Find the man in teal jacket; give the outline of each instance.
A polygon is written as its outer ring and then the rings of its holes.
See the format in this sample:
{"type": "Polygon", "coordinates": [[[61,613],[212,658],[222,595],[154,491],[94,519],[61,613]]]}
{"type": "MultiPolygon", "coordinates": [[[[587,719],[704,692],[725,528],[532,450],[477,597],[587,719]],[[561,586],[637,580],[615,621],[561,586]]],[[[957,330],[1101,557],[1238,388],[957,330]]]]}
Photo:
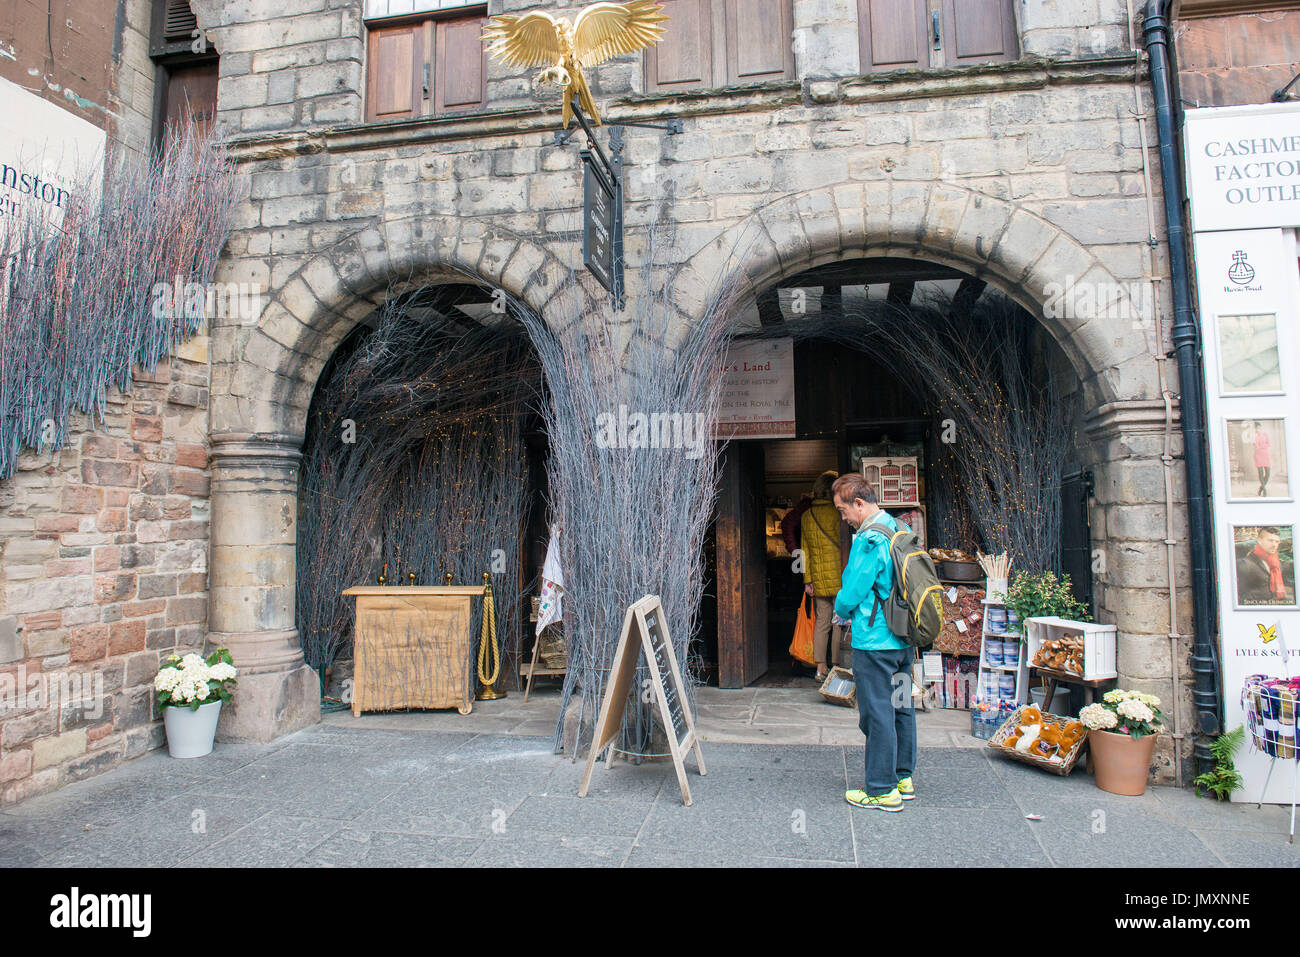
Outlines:
{"type": "Polygon", "coordinates": [[[866,737],[864,788],[846,791],[846,801],[857,806],[888,811],[902,811],[903,801],[915,798],[912,776],[917,755],[917,734],[911,694],[913,649],[889,630],[882,605],[890,595],[894,577],[889,538],[878,530],[867,530],[874,522],[897,532],[901,526],[892,516],[878,507],[875,491],[861,475],[852,472],[838,479],[832,487],[834,504],[846,522],[856,529],[834,610],[837,623],[851,623],[853,669],[861,729],[866,737]]]}

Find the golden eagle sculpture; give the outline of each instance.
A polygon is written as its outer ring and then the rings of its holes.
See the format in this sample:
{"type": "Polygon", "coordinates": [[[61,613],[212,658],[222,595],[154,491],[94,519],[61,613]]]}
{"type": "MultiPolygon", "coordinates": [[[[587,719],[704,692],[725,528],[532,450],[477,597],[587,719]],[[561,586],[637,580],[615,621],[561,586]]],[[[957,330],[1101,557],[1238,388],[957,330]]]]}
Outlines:
{"type": "Polygon", "coordinates": [[[662,5],[652,0],[629,0],[625,3],[597,2],[582,9],[574,22],[537,11],[516,15],[495,15],[481,38],[489,43],[488,52],[514,66],[530,67],[548,65],[535,79],[542,83],[558,83],[563,89],[562,125],[567,129],[572,115],[571,98],[576,95],[583,110],[598,126],[601,122],[583,73],[584,68],[592,67],[613,57],[649,47],[662,39],[664,29],[660,24],[670,19],[661,13],[662,5]]]}

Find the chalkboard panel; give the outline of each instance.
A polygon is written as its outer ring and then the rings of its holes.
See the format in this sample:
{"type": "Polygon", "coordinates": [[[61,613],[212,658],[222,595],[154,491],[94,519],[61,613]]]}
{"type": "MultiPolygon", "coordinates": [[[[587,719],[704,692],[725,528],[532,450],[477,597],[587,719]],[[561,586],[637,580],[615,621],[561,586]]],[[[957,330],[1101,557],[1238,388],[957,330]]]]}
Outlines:
{"type": "Polygon", "coordinates": [[[692,804],[683,758],[693,747],[700,775],[706,774],[702,752],[687,702],[666,619],[658,596],[647,596],[628,607],[611,667],[610,679],[607,685],[579,793],[580,798],[586,795],[597,756],[608,748],[605,765],[612,766],[613,752],[612,744],[619,732],[639,657],[637,644],[645,655],[661,720],[667,733],[669,747],[686,806],[692,804]]]}
{"type": "Polygon", "coordinates": [[[675,673],[675,669],[670,668],[665,649],[668,645],[662,620],[663,613],[661,605],[644,615],[645,624],[659,678],[663,681],[665,701],[672,725],[672,733],[680,748],[690,730],[685,717],[683,699],[684,690],[680,688],[675,673]]]}

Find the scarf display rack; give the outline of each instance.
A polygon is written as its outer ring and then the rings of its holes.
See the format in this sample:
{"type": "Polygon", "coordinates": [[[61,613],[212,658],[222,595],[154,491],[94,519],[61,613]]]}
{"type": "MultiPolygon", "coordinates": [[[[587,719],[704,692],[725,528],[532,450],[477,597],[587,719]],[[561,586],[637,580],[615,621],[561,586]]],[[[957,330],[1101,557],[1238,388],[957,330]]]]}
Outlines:
{"type": "Polygon", "coordinates": [[[1300,722],[1300,678],[1272,678],[1263,674],[1247,676],[1243,686],[1242,704],[1247,720],[1247,727],[1254,747],[1271,760],[1258,805],[1262,807],[1262,801],[1279,760],[1288,760],[1294,764],[1291,810],[1290,843],[1294,843],[1297,793],[1300,788],[1300,751],[1297,747],[1298,729],[1300,722]]]}

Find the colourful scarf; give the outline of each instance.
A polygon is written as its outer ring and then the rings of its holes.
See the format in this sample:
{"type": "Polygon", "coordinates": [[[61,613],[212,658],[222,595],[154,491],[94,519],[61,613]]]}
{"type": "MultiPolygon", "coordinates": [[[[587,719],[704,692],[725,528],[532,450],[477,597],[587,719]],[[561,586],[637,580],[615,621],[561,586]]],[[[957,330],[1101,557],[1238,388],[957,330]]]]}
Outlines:
{"type": "Polygon", "coordinates": [[[1281,599],[1285,598],[1285,589],[1280,562],[1276,554],[1271,555],[1263,551],[1261,547],[1257,545],[1252,553],[1265,562],[1269,570],[1269,584],[1270,592],[1277,598],[1281,599]]]}

